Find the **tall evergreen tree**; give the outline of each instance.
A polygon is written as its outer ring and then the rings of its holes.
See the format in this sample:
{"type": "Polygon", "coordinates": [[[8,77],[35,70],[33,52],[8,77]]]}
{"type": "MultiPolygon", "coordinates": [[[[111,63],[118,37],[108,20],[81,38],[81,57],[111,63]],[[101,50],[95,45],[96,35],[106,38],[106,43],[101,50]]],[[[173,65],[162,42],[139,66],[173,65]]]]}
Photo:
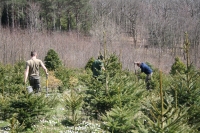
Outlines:
{"type": "Polygon", "coordinates": [[[180,74],[184,74],[186,70],[186,65],[182,62],[181,61],[177,56],[175,59],[175,61],[171,67],[170,74],[174,75],[180,73],[180,74]]]}
{"type": "Polygon", "coordinates": [[[91,115],[97,119],[99,118],[100,114],[104,114],[108,111],[115,107],[123,108],[126,104],[130,109],[135,109],[135,110],[139,109],[137,100],[141,100],[140,99],[136,97],[140,97],[142,93],[145,90],[141,89],[136,89],[142,84],[135,82],[137,81],[134,82],[135,77],[130,74],[128,73],[130,72],[123,71],[120,66],[121,66],[119,61],[116,56],[112,55],[107,59],[105,61],[105,68],[106,70],[102,76],[97,79],[91,78],[90,83],[86,83],[88,84],[88,88],[85,93],[86,93],[86,97],[84,98],[85,104],[84,102],[84,107],[86,114],[91,115]]]}
{"type": "Polygon", "coordinates": [[[177,95],[177,102],[178,106],[181,106],[186,105],[188,108],[189,106],[188,115],[188,124],[195,127],[199,132],[200,130],[200,108],[199,104],[200,96],[200,88],[199,79],[200,75],[198,70],[197,72],[190,61],[190,45],[189,38],[187,33],[185,33],[184,50],[184,51],[186,55],[186,60],[187,64],[186,65],[186,69],[185,73],[176,75],[175,78],[174,82],[171,84],[174,86],[172,86],[175,92],[174,94],[177,95]]]}
{"type": "Polygon", "coordinates": [[[45,26],[47,30],[51,30],[53,27],[53,2],[52,2],[49,0],[41,0],[40,2],[41,6],[41,10],[42,9],[40,13],[42,18],[44,19],[44,23],[43,23],[45,26]]]}
{"type": "Polygon", "coordinates": [[[179,106],[177,106],[177,100],[178,96],[176,95],[172,95],[170,92],[168,95],[168,91],[164,91],[163,88],[164,87],[169,87],[164,85],[162,82],[162,77],[160,73],[160,86],[159,91],[155,90],[154,92],[149,94],[149,95],[144,103],[143,112],[144,113],[146,117],[145,118],[145,126],[148,130],[148,131],[152,133],[156,133],[158,132],[163,133],[167,132],[172,133],[176,132],[179,133],[183,133],[192,132],[190,133],[196,132],[196,129],[192,127],[187,123],[188,111],[190,108],[183,104],[179,106]]]}
{"type": "Polygon", "coordinates": [[[65,13],[66,17],[67,21],[66,20],[67,24],[67,30],[76,30],[78,33],[80,30],[86,33],[89,31],[91,19],[91,7],[89,5],[89,0],[67,0],[66,2],[65,0],[66,10],[66,15],[65,13]]]}
{"type": "Polygon", "coordinates": [[[52,49],[50,49],[47,53],[47,55],[45,57],[44,62],[45,60],[45,64],[47,68],[47,69],[51,71],[51,70],[55,70],[61,66],[62,66],[62,63],[57,53],[52,49]]]}

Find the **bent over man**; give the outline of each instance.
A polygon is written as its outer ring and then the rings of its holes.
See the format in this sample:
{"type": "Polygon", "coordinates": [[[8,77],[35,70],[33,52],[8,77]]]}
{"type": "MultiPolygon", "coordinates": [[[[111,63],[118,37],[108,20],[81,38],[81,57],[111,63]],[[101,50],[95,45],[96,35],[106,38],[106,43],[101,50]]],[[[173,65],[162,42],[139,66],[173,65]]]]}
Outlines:
{"type": "Polygon", "coordinates": [[[151,68],[146,64],[142,62],[143,63],[138,62],[134,62],[134,64],[135,64],[139,67],[140,67],[142,73],[143,71],[146,75],[146,79],[145,80],[146,84],[146,88],[147,90],[151,89],[150,86],[150,82],[153,72],[151,68]]]}

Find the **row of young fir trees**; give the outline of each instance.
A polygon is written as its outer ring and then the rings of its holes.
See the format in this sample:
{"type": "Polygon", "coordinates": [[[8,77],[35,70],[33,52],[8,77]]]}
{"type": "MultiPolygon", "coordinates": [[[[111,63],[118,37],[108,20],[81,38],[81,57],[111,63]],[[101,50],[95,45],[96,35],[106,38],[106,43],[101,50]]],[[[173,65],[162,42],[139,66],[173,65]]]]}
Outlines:
{"type": "MultiPolygon", "coordinates": [[[[101,76],[101,80],[97,80],[92,77],[91,65],[94,60],[93,57],[89,60],[84,69],[75,69],[65,68],[55,51],[51,49],[49,50],[45,59],[45,64],[50,71],[52,71],[54,76],[62,82],[62,85],[57,88],[64,98],[64,104],[67,113],[62,124],[67,127],[72,125],[74,132],[78,131],[78,124],[85,120],[95,120],[96,123],[100,123],[102,132],[121,133],[189,133],[195,133],[200,131],[200,94],[199,71],[189,62],[189,43],[186,38],[185,45],[185,50],[187,57],[187,63],[186,65],[177,57],[171,68],[170,74],[165,74],[152,66],[154,73],[153,79],[151,83],[153,91],[146,91],[144,81],[145,75],[135,75],[135,73],[127,70],[122,70],[122,65],[117,55],[115,54],[106,55],[104,63],[106,69],[101,76]],[[64,95],[64,91],[68,94],[64,95]]],[[[47,112],[53,111],[60,102],[57,97],[57,93],[54,95],[46,97],[45,93],[40,95],[28,94],[25,89],[23,81],[24,62],[20,62],[13,66],[1,64],[0,69],[1,76],[0,79],[0,119],[5,121],[9,120],[10,131],[15,132],[24,132],[28,130],[36,131],[40,130],[33,126],[39,124],[41,119],[47,118],[47,112]]],[[[41,77],[45,76],[42,72],[41,77]]]]}

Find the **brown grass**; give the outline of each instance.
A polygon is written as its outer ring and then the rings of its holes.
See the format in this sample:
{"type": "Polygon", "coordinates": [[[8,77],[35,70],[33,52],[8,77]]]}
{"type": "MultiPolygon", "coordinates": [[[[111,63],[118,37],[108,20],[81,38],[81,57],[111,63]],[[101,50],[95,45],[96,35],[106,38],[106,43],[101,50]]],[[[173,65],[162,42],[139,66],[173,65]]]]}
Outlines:
{"type": "MultiPolygon", "coordinates": [[[[66,67],[72,68],[83,68],[91,57],[97,58],[98,54],[103,52],[104,48],[103,44],[98,37],[86,37],[80,36],[80,34],[78,38],[76,33],[56,32],[51,33],[43,32],[32,32],[19,30],[11,32],[7,29],[0,29],[0,62],[5,63],[10,63],[12,64],[20,60],[28,60],[30,57],[30,51],[34,50],[38,51],[38,58],[43,60],[46,54],[49,49],[54,49],[58,54],[60,58],[66,67]]],[[[126,69],[133,70],[134,68],[133,64],[135,60],[136,61],[148,62],[154,66],[165,72],[169,72],[174,61],[175,56],[183,57],[181,52],[175,54],[171,49],[166,49],[162,50],[153,48],[149,48],[145,47],[146,43],[144,39],[139,41],[137,45],[133,45],[133,42],[131,38],[124,35],[114,40],[108,40],[104,41],[106,45],[106,49],[108,50],[108,53],[116,53],[119,57],[123,65],[123,68],[126,69]]]]}

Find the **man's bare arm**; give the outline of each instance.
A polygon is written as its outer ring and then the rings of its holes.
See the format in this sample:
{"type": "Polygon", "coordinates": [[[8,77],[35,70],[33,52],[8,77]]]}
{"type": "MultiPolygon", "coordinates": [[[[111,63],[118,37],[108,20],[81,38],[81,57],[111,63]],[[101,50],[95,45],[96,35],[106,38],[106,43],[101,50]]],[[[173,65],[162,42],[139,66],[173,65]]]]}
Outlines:
{"type": "Polygon", "coordinates": [[[26,66],[26,68],[24,74],[24,82],[26,83],[28,76],[29,70],[29,66],[26,66]]]}
{"type": "Polygon", "coordinates": [[[42,61],[41,64],[41,65],[44,70],[46,74],[47,76],[48,74],[47,69],[43,63],[42,61]]]}
{"type": "Polygon", "coordinates": [[[102,70],[106,71],[105,70],[105,67],[103,65],[102,70]]]}

